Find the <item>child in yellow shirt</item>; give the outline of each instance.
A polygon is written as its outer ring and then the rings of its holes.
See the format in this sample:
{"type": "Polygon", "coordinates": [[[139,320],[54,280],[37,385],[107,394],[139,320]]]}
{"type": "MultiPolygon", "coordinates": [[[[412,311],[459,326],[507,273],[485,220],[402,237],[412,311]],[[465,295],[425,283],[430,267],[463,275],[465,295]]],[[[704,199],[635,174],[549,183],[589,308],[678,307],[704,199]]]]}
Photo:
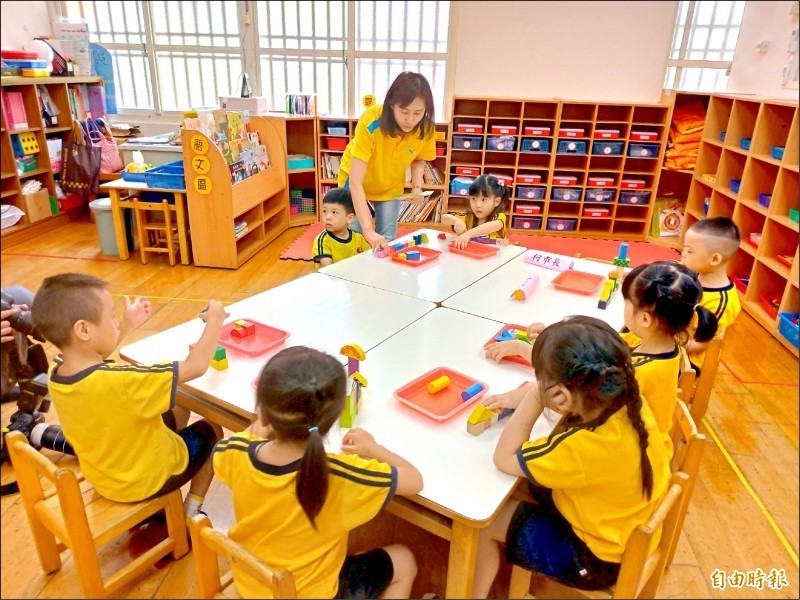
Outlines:
{"type": "Polygon", "coordinates": [[[465,213],[446,214],[442,215],[441,223],[452,226],[457,236],[454,245],[458,248],[464,248],[471,238],[486,236],[492,239],[505,238],[506,226],[506,216],[503,212],[508,202],[510,190],[503,182],[491,175],[481,175],[473,181],[469,189],[470,211],[465,213]]]}
{"type": "Polygon", "coordinates": [[[372,249],[361,233],[350,228],[355,216],[350,190],[342,188],[335,188],[326,193],[323,199],[322,213],[325,230],[316,237],[312,244],[312,257],[314,262],[323,267],[372,249]]]}

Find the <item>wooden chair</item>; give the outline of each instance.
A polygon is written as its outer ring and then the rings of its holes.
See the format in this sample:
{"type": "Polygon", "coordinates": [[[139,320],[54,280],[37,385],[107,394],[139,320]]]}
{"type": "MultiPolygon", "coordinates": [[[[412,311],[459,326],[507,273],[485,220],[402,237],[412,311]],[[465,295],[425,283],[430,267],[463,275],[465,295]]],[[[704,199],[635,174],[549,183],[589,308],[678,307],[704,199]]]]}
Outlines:
{"type": "Polygon", "coordinates": [[[692,367],[688,354],[683,347],[679,349],[681,360],[678,385],[678,398],[688,405],[691,401],[691,398],[694,392],[696,377],[696,373],[692,367]]]}
{"type": "Polygon", "coordinates": [[[719,365],[724,340],[724,336],[715,338],[708,343],[701,372],[699,376],[697,376],[695,388],[689,404],[691,415],[695,423],[699,423],[705,415],[710,398],[711,392],[719,365]]]}
{"type": "Polygon", "coordinates": [[[178,559],[189,551],[181,491],[177,490],[160,498],[133,503],[119,503],[102,498],[88,483],[81,486],[74,471],[56,464],[30,446],[22,432],[12,431],[7,434],[5,439],[41,565],[46,574],[61,568],[61,553],[68,548],[72,551],[76,572],[86,598],[108,597],[124,585],[132,581],[170,552],[178,559]],[[124,534],[131,528],[162,509],[166,512],[169,537],[107,577],[103,578],[97,552],[102,546],[124,534]],[[42,476],[55,486],[55,494],[45,492],[41,480],[42,476]]]}
{"type": "Polygon", "coordinates": [[[160,202],[143,202],[136,197],[133,202],[142,264],[147,264],[149,260],[148,253],[167,253],[171,267],[175,265],[178,244],[175,238],[178,234],[178,225],[173,219],[174,206],[165,199],[160,202]]]}
{"type": "Polygon", "coordinates": [[[203,598],[241,598],[236,589],[231,570],[221,577],[217,557],[219,555],[245,572],[271,590],[273,598],[297,598],[294,577],[290,572],[284,569],[272,570],[255,556],[220,531],[214,529],[208,517],[199,513],[189,521],[190,534],[192,542],[195,568],[199,595],[203,598]]]}
{"type": "MultiPolygon", "coordinates": [[[[673,428],[671,432],[671,437],[674,451],[671,466],[673,472],[685,472],[689,477],[682,501],[684,505],[681,510],[679,522],[677,523],[678,533],[682,530],[683,523],[699,472],[700,463],[707,443],[706,436],[698,432],[696,425],[685,403],[679,399],[676,405],[673,428]]],[[[679,536],[676,534],[673,546],[668,549],[665,566],[667,569],[672,563],[679,536]]]]}
{"type": "MultiPolygon", "coordinates": [[[[683,500],[690,478],[685,472],[673,473],[667,492],[648,521],[637,526],[629,538],[622,558],[620,571],[616,585],[612,588],[599,593],[600,597],[625,598],[655,598],[665,569],[669,550],[673,547],[680,532],[679,526],[683,521],[681,511],[685,509],[683,500]],[[661,538],[654,552],[648,556],[648,551],[652,537],[661,527],[661,538]]],[[[514,564],[512,571],[508,598],[524,598],[529,592],[532,572],[514,564]]],[[[591,597],[595,597],[595,592],[577,591],[591,597]]]]}

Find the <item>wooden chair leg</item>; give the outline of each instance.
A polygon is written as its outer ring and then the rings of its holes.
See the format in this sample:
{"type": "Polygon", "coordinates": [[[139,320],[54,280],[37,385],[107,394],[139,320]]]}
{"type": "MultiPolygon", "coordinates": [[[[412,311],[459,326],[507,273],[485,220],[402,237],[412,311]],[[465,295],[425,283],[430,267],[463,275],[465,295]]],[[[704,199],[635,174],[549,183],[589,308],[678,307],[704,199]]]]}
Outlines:
{"type": "Polygon", "coordinates": [[[173,557],[178,560],[189,552],[188,536],[187,532],[186,519],[183,508],[183,503],[180,490],[176,490],[168,495],[165,511],[167,520],[167,525],[170,536],[175,540],[175,546],[173,552],[173,557]]]}
{"type": "Polygon", "coordinates": [[[168,202],[164,199],[164,215],[166,231],[165,230],[166,241],[170,265],[175,266],[176,262],[175,242],[173,237],[172,226],[172,213],[171,208],[168,202]]]}
{"type": "Polygon", "coordinates": [[[531,576],[532,576],[531,572],[517,565],[513,565],[509,588],[509,598],[523,598],[530,593],[531,576]]]}
{"type": "Polygon", "coordinates": [[[149,233],[144,229],[145,221],[142,210],[139,205],[138,201],[134,201],[134,210],[140,254],[142,264],[147,264],[148,262],[147,253],[145,249],[149,244],[149,233]]]}

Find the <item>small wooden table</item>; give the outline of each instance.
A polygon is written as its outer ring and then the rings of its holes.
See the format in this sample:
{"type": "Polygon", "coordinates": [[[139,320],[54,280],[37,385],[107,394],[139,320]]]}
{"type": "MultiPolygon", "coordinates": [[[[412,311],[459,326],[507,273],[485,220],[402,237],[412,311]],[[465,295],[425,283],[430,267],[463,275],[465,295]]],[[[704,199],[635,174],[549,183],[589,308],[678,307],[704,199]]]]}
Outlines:
{"type": "Polygon", "coordinates": [[[132,197],[144,192],[154,192],[173,195],[175,203],[178,229],[179,246],[182,264],[186,265],[190,264],[189,253],[189,243],[187,237],[186,202],[186,189],[151,188],[142,182],[132,182],[119,179],[98,186],[102,190],[107,190],[111,200],[111,208],[120,260],[127,260],[131,257],[128,250],[128,241],[126,231],[124,226],[123,209],[134,209],[132,197]],[[121,197],[121,190],[131,191],[135,193],[121,197]]]}

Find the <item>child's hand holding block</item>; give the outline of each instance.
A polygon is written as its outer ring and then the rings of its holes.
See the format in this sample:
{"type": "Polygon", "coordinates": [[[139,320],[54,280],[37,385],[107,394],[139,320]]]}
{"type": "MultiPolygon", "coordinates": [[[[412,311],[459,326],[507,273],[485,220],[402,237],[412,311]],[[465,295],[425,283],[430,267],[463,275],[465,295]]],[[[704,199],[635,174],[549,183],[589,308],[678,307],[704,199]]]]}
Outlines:
{"type": "Polygon", "coordinates": [[[249,321],[245,320],[238,320],[234,322],[234,327],[231,331],[231,336],[238,338],[244,338],[251,335],[255,335],[255,324],[249,321]]]}

